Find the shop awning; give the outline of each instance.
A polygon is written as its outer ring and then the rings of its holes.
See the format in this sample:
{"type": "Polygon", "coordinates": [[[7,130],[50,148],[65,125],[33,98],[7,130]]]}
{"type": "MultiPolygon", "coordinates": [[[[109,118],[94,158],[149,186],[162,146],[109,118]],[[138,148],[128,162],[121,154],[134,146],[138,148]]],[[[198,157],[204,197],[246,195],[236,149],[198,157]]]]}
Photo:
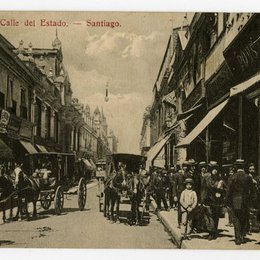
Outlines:
{"type": "Polygon", "coordinates": [[[88,170],[93,170],[93,167],[89,161],[90,160],[84,159],[81,160],[83,161],[85,165],[88,170]]]}
{"type": "Polygon", "coordinates": [[[198,108],[202,106],[202,103],[199,104],[188,110],[183,113],[177,115],[177,120],[181,120],[186,118],[193,114],[198,108]]]}
{"type": "Polygon", "coordinates": [[[146,155],[147,159],[146,164],[146,169],[149,170],[149,168],[152,164],[153,161],[156,157],[161,151],[170,138],[172,133],[172,132],[167,135],[159,140],[158,141],[154,146],[150,148],[146,155]]]}
{"type": "Polygon", "coordinates": [[[40,151],[41,152],[48,152],[46,148],[42,145],[36,144],[36,145],[40,151]]]}
{"type": "Polygon", "coordinates": [[[0,159],[4,160],[8,160],[13,159],[13,154],[11,149],[0,139],[0,159]]]}
{"type": "Polygon", "coordinates": [[[235,86],[230,89],[230,97],[237,95],[244,92],[248,90],[256,84],[260,82],[260,73],[257,74],[246,81],[243,82],[235,86]]]}
{"type": "Polygon", "coordinates": [[[210,110],[207,114],[200,122],[186,137],[182,139],[176,147],[182,147],[187,146],[204,130],[222,110],[226,105],[228,103],[228,99],[227,99],[214,108],[210,110]]]}
{"type": "Polygon", "coordinates": [[[20,142],[22,145],[26,150],[29,154],[36,153],[37,153],[37,151],[33,145],[29,142],[20,140],[20,142]]]}
{"type": "Polygon", "coordinates": [[[96,169],[96,166],[92,159],[89,159],[89,161],[91,164],[94,170],[96,169]]]}

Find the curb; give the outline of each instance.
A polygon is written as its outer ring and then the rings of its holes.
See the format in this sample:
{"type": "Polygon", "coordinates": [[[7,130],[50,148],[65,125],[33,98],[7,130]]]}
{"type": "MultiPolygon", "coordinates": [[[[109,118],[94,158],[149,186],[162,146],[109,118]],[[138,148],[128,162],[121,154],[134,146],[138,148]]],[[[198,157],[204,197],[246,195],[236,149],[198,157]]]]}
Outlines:
{"type": "MultiPolygon", "coordinates": [[[[167,230],[171,235],[172,239],[176,246],[180,249],[188,249],[190,248],[187,244],[186,240],[182,240],[182,238],[171,225],[167,219],[165,218],[161,212],[157,212],[156,214],[158,218],[167,230]]],[[[153,202],[152,200],[151,205],[154,210],[154,212],[157,206],[154,200],[153,202]]]]}

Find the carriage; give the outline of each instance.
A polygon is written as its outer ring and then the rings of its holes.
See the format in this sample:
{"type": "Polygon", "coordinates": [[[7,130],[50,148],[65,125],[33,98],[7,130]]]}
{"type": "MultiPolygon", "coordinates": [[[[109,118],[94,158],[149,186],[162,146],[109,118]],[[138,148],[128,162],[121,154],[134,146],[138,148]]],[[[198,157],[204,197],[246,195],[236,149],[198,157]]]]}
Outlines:
{"type": "MultiPolygon", "coordinates": [[[[123,153],[116,153],[107,156],[106,161],[106,180],[105,191],[104,216],[110,216],[114,219],[114,207],[116,204],[116,218],[119,219],[119,204],[124,202],[124,201],[129,199],[129,192],[132,193],[131,186],[131,182],[140,172],[140,166],[145,164],[146,157],[140,155],[123,153]],[[112,186],[110,185],[112,182],[112,186]]],[[[130,197],[131,204],[135,200],[133,199],[133,193],[130,197]]],[[[135,207],[139,207],[140,206],[136,204],[135,207]]]]}
{"type": "Polygon", "coordinates": [[[25,172],[30,178],[34,179],[37,177],[34,175],[41,171],[39,170],[44,167],[48,170],[48,178],[38,178],[40,189],[40,193],[38,199],[42,206],[46,210],[50,208],[52,202],[54,202],[54,206],[56,214],[60,215],[62,211],[64,203],[64,195],[68,194],[71,188],[77,185],[78,206],[80,211],[81,211],[85,208],[87,195],[86,179],[83,172],[79,169],[81,169],[80,161],[76,161],[75,155],[68,153],[46,152],[37,153],[27,154],[25,158],[25,162],[23,167],[25,172]]]}

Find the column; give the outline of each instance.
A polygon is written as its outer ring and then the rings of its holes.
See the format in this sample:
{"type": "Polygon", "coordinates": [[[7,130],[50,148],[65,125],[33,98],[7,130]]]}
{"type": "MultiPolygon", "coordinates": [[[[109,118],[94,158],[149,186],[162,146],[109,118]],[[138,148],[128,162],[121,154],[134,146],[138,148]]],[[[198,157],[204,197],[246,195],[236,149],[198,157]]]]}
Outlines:
{"type": "Polygon", "coordinates": [[[30,120],[33,124],[34,125],[33,128],[33,135],[36,136],[36,131],[37,123],[35,119],[36,119],[35,116],[35,112],[37,108],[36,107],[37,105],[36,100],[36,96],[34,91],[31,98],[31,108],[30,106],[31,112],[31,116],[30,120]]]}
{"type": "Polygon", "coordinates": [[[41,137],[44,138],[46,137],[46,108],[47,108],[45,104],[43,103],[42,102],[41,109],[41,137]]]}
{"type": "Polygon", "coordinates": [[[51,112],[50,127],[50,137],[53,138],[55,137],[55,110],[52,110],[51,112]]]}
{"type": "Polygon", "coordinates": [[[78,151],[78,129],[75,129],[75,141],[74,139],[75,145],[75,151],[78,151]]]}
{"type": "Polygon", "coordinates": [[[70,148],[72,152],[74,149],[74,128],[72,128],[71,131],[71,141],[70,148]]]}

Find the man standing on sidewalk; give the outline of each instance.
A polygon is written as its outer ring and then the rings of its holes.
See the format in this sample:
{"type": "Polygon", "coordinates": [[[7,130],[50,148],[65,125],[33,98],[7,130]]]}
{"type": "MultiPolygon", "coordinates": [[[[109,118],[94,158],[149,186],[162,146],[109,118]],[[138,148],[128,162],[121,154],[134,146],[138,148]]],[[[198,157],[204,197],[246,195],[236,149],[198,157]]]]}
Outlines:
{"type": "Polygon", "coordinates": [[[161,211],[161,202],[163,202],[165,211],[166,210],[168,210],[168,207],[169,209],[166,199],[166,192],[167,186],[166,177],[167,172],[164,170],[160,170],[158,175],[155,177],[154,184],[154,188],[156,196],[157,210],[161,211]]]}
{"type": "Polygon", "coordinates": [[[219,219],[221,215],[221,211],[223,206],[224,194],[224,183],[218,171],[219,166],[217,162],[213,161],[209,162],[209,167],[211,174],[210,176],[206,178],[205,182],[206,194],[201,203],[207,207],[207,209],[210,221],[210,226],[209,224],[208,228],[209,233],[208,240],[212,240],[217,238],[218,233],[218,229],[219,219]]]}
{"type": "MultiPolygon", "coordinates": [[[[175,178],[173,191],[174,199],[175,202],[179,202],[182,191],[185,189],[185,180],[188,176],[187,173],[187,169],[189,165],[190,164],[186,161],[184,161],[182,165],[182,169],[180,168],[178,172],[178,173],[175,174],[175,178]]],[[[178,203],[178,228],[181,228],[182,220],[182,216],[181,207],[180,203],[178,203]]]]}
{"type": "Polygon", "coordinates": [[[173,166],[169,171],[168,174],[168,179],[167,177],[168,185],[168,192],[169,202],[170,208],[173,208],[174,206],[174,198],[173,194],[174,184],[174,178],[175,170],[173,166]]]}
{"type": "Polygon", "coordinates": [[[249,209],[250,202],[253,197],[253,181],[251,177],[245,173],[244,169],[245,165],[244,160],[239,159],[234,163],[235,169],[236,167],[236,172],[234,176],[229,184],[227,192],[227,204],[232,208],[233,214],[233,222],[235,234],[235,242],[238,246],[242,243],[246,243],[245,237],[248,231],[248,227],[249,209]]]}

